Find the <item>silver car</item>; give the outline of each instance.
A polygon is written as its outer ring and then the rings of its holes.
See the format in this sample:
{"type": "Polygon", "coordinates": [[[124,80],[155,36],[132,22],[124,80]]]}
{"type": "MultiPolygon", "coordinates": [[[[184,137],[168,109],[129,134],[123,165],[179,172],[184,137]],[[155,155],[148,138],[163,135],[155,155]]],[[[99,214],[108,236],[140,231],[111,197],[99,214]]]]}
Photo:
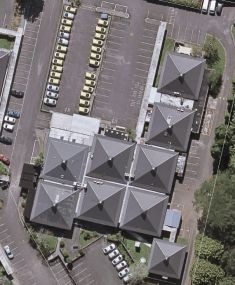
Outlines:
{"type": "Polygon", "coordinates": [[[127,266],[127,262],[125,261],[123,261],[117,265],[116,266],[116,270],[119,271],[123,269],[127,266]]]}
{"type": "Polygon", "coordinates": [[[112,244],[108,246],[103,249],[103,252],[106,254],[110,252],[116,248],[115,244],[112,244]]]}
{"type": "Polygon", "coordinates": [[[113,265],[115,266],[120,262],[123,260],[123,256],[121,255],[117,256],[112,262],[113,265]]]}
{"type": "Polygon", "coordinates": [[[15,118],[9,116],[5,116],[4,119],[4,121],[12,124],[15,124],[16,120],[15,118]]]}
{"type": "Polygon", "coordinates": [[[130,271],[130,269],[128,268],[126,268],[124,269],[118,273],[119,277],[122,278],[127,275],[130,271]]]}
{"type": "Polygon", "coordinates": [[[14,129],[14,125],[8,124],[9,123],[4,123],[3,126],[4,129],[9,131],[13,131],[14,129]]]}
{"type": "Polygon", "coordinates": [[[69,42],[68,40],[61,38],[58,39],[58,44],[59,44],[63,45],[68,46],[69,42]]]}
{"type": "Polygon", "coordinates": [[[4,247],[4,249],[9,259],[13,259],[14,257],[14,256],[10,249],[8,245],[4,247]]]}
{"type": "Polygon", "coordinates": [[[53,92],[47,91],[46,94],[47,97],[55,99],[58,99],[58,94],[53,92]]]}
{"type": "Polygon", "coordinates": [[[63,38],[68,39],[70,38],[70,34],[68,33],[63,32],[59,32],[59,37],[63,38]]]}
{"type": "Polygon", "coordinates": [[[110,260],[111,260],[116,257],[116,256],[120,254],[119,250],[117,249],[113,251],[108,255],[108,256],[110,260]]]}
{"type": "Polygon", "coordinates": [[[132,277],[132,274],[129,274],[123,278],[123,282],[126,284],[129,283],[132,277]]]}
{"type": "Polygon", "coordinates": [[[65,12],[64,14],[64,18],[72,19],[73,20],[75,15],[71,13],[65,12]]]}
{"type": "Polygon", "coordinates": [[[56,100],[51,99],[47,98],[44,99],[44,104],[49,105],[55,106],[56,104],[56,100]]]}
{"type": "Polygon", "coordinates": [[[47,84],[47,90],[57,92],[59,92],[59,87],[54,85],[49,84],[48,86],[47,84]]]}

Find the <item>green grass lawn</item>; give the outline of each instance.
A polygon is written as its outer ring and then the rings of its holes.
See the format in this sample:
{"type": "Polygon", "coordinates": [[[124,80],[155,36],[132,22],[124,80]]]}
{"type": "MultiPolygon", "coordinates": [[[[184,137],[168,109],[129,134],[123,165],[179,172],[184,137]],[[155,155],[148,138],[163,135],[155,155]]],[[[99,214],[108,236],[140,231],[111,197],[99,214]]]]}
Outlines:
{"type": "Polygon", "coordinates": [[[162,52],[160,62],[160,66],[164,65],[163,64],[164,59],[165,55],[165,52],[168,51],[173,51],[174,46],[175,42],[174,40],[169,38],[165,38],[165,39],[162,52]]]}
{"type": "Polygon", "coordinates": [[[44,244],[51,250],[49,251],[54,251],[56,249],[57,239],[56,237],[43,234],[40,234],[39,237],[44,244]]]}
{"type": "MultiPolygon", "coordinates": [[[[218,50],[218,54],[220,59],[219,60],[213,67],[214,70],[215,68],[215,70],[219,68],[221,69],[222,74],[223,74],[225,66],[225,52],[223,47],[219,41],[215,38],[215,46],[216,46],[218,50]]],[[[213,37],[208,35],[206,37],[206,43],[212,42],[211,41],[213,37]]]]}
{"type": "Polygon", "coordinates": [[[8,36],[6,35],[0,34],[0,48],[9,49],[11,49],[13,47],[15,39],[16,38],[12,36],[8,36]]]}
{"type": "Polygon", "coordinates": [[[88,231],[87,230],[85,231],[82,230],[79,238],[79,244],[80,244],[82,248],[86,246],[88,244],[92,242],[102,236],[101,234],[97,233],[95,234],[98,236],[93,236],[94,234],[94,232],[88,231]],[[83,238],[85,237],[85,233],[87,232],[90,233],[91,238],[87,239],[83,238]]]}
{"type": "Polygon", "coordinates": [[[187,245],[188,244],[188,240],[184,238],[178,237],[176,242],[180,244],[187,245]]]}
{"type": "Polygon", "coordinates": [[[154,86],[157,87],[159,82],[160,77],[160,73],[159,75],[158,73],[155,81],[154,86]]]}

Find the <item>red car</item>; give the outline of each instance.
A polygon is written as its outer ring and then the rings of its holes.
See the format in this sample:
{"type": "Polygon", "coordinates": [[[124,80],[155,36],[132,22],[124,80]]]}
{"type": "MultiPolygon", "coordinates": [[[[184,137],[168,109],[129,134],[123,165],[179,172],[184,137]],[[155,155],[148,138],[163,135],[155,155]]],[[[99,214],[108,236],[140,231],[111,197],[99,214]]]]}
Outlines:
{"type": "Polygon", "coordinates": [[[9,159],[2,154],[0,154],[0,160],[6,164],[6,165],[10,165],[10,159],[9,159]]]}

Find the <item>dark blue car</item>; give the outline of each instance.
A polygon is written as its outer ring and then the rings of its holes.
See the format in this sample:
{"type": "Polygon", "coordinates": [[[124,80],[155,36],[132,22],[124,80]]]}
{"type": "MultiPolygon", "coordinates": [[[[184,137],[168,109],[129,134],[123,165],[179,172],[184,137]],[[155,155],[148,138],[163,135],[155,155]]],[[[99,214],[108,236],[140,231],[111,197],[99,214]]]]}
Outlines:
{"type": "Polygon", "coordinates": [[[8,113],[8,115],[15,118],[19,118],[20,116],[20,112],[12,110],[9,110],[8,113]]]}

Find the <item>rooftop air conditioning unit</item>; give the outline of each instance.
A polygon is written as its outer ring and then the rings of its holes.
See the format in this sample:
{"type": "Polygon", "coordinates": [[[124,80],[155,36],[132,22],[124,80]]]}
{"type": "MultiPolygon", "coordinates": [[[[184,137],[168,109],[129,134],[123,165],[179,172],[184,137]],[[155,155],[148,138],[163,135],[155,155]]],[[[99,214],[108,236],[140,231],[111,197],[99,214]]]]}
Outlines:
{"type": "Polygon", "coordinates": [[[124,177],[125,175],[125,177],[129,177],[130,174],[129,173],[125,173],[124,177]]]}

